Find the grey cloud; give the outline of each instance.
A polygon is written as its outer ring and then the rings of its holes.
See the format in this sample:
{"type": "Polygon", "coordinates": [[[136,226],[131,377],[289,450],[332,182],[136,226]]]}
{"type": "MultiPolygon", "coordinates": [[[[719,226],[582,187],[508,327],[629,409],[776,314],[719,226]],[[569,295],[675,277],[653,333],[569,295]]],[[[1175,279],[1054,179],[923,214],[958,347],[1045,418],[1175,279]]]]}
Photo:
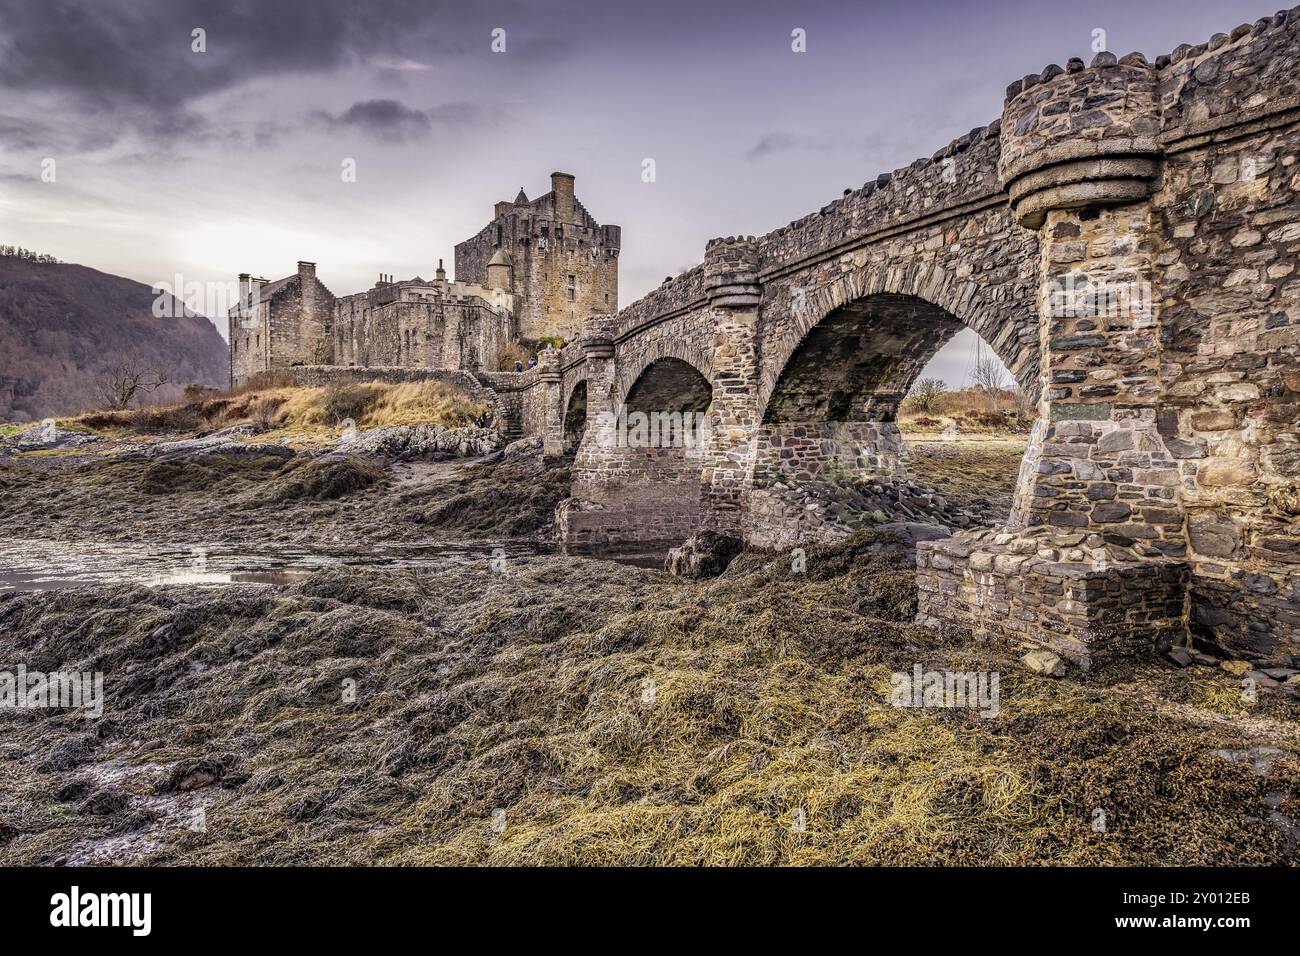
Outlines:
{"type": "Polygon", "coordinates": [[[331,128],[354,128],[372,136],[391,141],[401,141],[421,138],[428,135],[432,128],[432,122],[425,112],[408,107],[394,99],[375,99],[355,103],[340,115],[316,114],[331,128]]]}
{"type": "Polygon", "coordinates": [[[424,138],[437,126],[458,129],[479,125],[485,121],[485,111],[476,104],[464,101],[443,104],[426,111],[413,108],[393,99],[373,99],[355,103],[341,114],[335,115],[317,111],[312,117],[333,129],[354,129],[374,137],[392,142],[400,142],[424,138]]]}
{"type": "Polygon", "coordinates": [[[13,153],[39,152],[45,155],[55,155],[67,151],[86,151],[108,147],[115,141],[116,134],[98,124],[64,124],[58,127],[29,116],[0,114],[0,140],[6,152],[13,153]]]}
{"type": "Polygon", "coordinates": [[[433,32],[433,25],[448,14],[429,0],[368,0],[363,9],[345,0],[229,0],[219,4],[199,0],[100,0],[93,4],[63,0],[0,4],[0,91],[56,93],[67,97],[76,110],[89,114],[112,109],[120,120],[152,133],[168,135],[195,122],[187,111],[194,100],[260,76],[335,69],[380,53],[401,57],[405,48],[418,46],[424,55],[449,52],[433,32]],[[207,53],[192,52],[191,33],[196,28],[205,29],[207,53]]]}
{"type": "Polygon", "coordinates": [[[794,134],[779,132],[772,132],[763,135],[745,154],[748,159],[757,160],[780,153],[801,150],[827,154],[844,150],[865,151],[869,146],[863,139],[840,139],[829,137],[820,138],[804,134],[794,134]]]}

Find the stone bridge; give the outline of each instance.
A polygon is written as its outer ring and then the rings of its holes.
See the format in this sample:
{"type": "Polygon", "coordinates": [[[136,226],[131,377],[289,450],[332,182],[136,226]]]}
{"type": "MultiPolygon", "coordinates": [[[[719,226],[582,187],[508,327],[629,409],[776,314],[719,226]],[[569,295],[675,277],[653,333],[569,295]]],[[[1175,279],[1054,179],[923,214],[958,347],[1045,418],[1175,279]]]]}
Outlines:
{"type": "Polygon", "coordinates": [[[486,375],[525,433],[542,436],[547,453],[576,450],[572,495],[557,518],[567,541],[681,540],[704,527],[741,535],[753,544],[782,548],[820,537],[827,531],[796,489],[853,476],[896,474],[907,468],[895,419],[899,403],[934,352],[964,325],[979,333],[1037,402],[1038,415],[1006,527],[922,543],[918,549],[921,620],[1051,646],[1087,667],[1094,658],[1189,635],[1255,654],[1300,650],[1300,39],[1299,7],[1148,62],[1141,54],[1075,59],[1011,83],[1000,118],[770,234],[712,240],[701,263],[617,314],[591,317],[581,338],[522,375],[486,375]],[[623,440],[622,422],[637,411],[699,413],[705,422],[691,447],[645,447],[623,440]]]}

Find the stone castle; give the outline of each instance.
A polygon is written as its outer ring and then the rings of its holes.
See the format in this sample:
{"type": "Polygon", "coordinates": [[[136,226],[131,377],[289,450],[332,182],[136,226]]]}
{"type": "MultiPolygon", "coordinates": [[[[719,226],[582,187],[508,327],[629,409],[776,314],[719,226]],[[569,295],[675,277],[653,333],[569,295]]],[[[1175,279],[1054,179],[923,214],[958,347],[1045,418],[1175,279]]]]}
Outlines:
{"type": "Polygon", "coordinates": [[[576,339],[589,315],[617,310],[620,226],[598,224],[575,196],[573,175],[557,172],[551,175],[551,191],[531,201],[521,188],[514,201],[497,202],[492,221],[476,235],[455,246],[455,280],[448,280],[441,259],[432,281],[419,277],[402,281],[382,273],[372,289],[337,298],[316,275],[316,263],[300,260],[296,273],[272,282],[246,274],[239,275],[239,303],[228,312],[231,384],[236,387],[258,373],[303,366],[493,371],[504,346],[517,342],[576,339]]]}

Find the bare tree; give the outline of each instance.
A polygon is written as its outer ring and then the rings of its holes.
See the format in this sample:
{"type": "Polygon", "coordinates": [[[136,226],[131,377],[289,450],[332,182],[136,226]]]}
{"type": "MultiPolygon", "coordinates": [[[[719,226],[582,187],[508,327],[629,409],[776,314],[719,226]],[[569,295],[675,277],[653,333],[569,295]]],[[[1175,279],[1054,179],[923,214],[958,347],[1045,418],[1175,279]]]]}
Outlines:
{"type": "Polygon", "coordinates": [[[1016,414],[1023,418],[1030,418],[1034,417],[1035,411],[1035,406],[1029,394],[1017,384],[1012,390],[1012,399],[1013,409],[1016,414]]]}
{"type": "Polygon", "coordinates": [[[993,410],[998,411],[1001,394],[1008,384],[1008,373],[1000,361],[993,355],[980,355],[972,367],[971,380],[975,387],[989,398],[993,410]]]}
{"type": "Polygon", "coordinates": [[[947,392],[947,384],[940,378],[924,378],[916,382],[910,393],[910,397],[917,408],[921,411],[928,414],[933,412],[939,398],[947,392]]]}
{"type": "Polygon", "coordinates": [[[153,392],[169,382],[168,374],[160,369],[147,367],[138,359],[124,356],[108,366],[99,378],[98,388],[101,399],[110,409],[125,409],[140,395],[153,392]]]}

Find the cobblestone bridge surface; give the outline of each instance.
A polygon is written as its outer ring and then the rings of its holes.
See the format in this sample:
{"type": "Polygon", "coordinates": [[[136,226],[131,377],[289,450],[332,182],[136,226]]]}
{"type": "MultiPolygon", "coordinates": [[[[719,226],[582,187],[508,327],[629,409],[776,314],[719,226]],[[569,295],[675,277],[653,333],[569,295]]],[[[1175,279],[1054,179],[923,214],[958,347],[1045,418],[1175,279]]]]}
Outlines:
{"type": "Polygon", "coordinates": [[[1038,417],[1006,527],[923,543],[917,551],[922,620],[1055,648],[1085,666],[1104,655],[1194,635],[1243,653],[1300,652],[1300,38],[1300,7],[1149,61],[1140,54],[1073,59],[1011,83],[1001,117],[765,236],[713,239],[701,264],[616,314],[591,317],[579,342],[549,352],[526,374],[481,375],[520,432],[542,436],[548,453],[577,449],[573,493],[558,520],[568,541],[680,540],[703,528],[733,533],[761,546],[786,547],[819,536],[799,489],[839,477],[903,473],[896,409],[917,374],[942,344],[964,326],[978,332],[1038,402],[1038,417]],[[637,411],[702,416],[689,440],[648,447],[636,438],[637,411]]]}

